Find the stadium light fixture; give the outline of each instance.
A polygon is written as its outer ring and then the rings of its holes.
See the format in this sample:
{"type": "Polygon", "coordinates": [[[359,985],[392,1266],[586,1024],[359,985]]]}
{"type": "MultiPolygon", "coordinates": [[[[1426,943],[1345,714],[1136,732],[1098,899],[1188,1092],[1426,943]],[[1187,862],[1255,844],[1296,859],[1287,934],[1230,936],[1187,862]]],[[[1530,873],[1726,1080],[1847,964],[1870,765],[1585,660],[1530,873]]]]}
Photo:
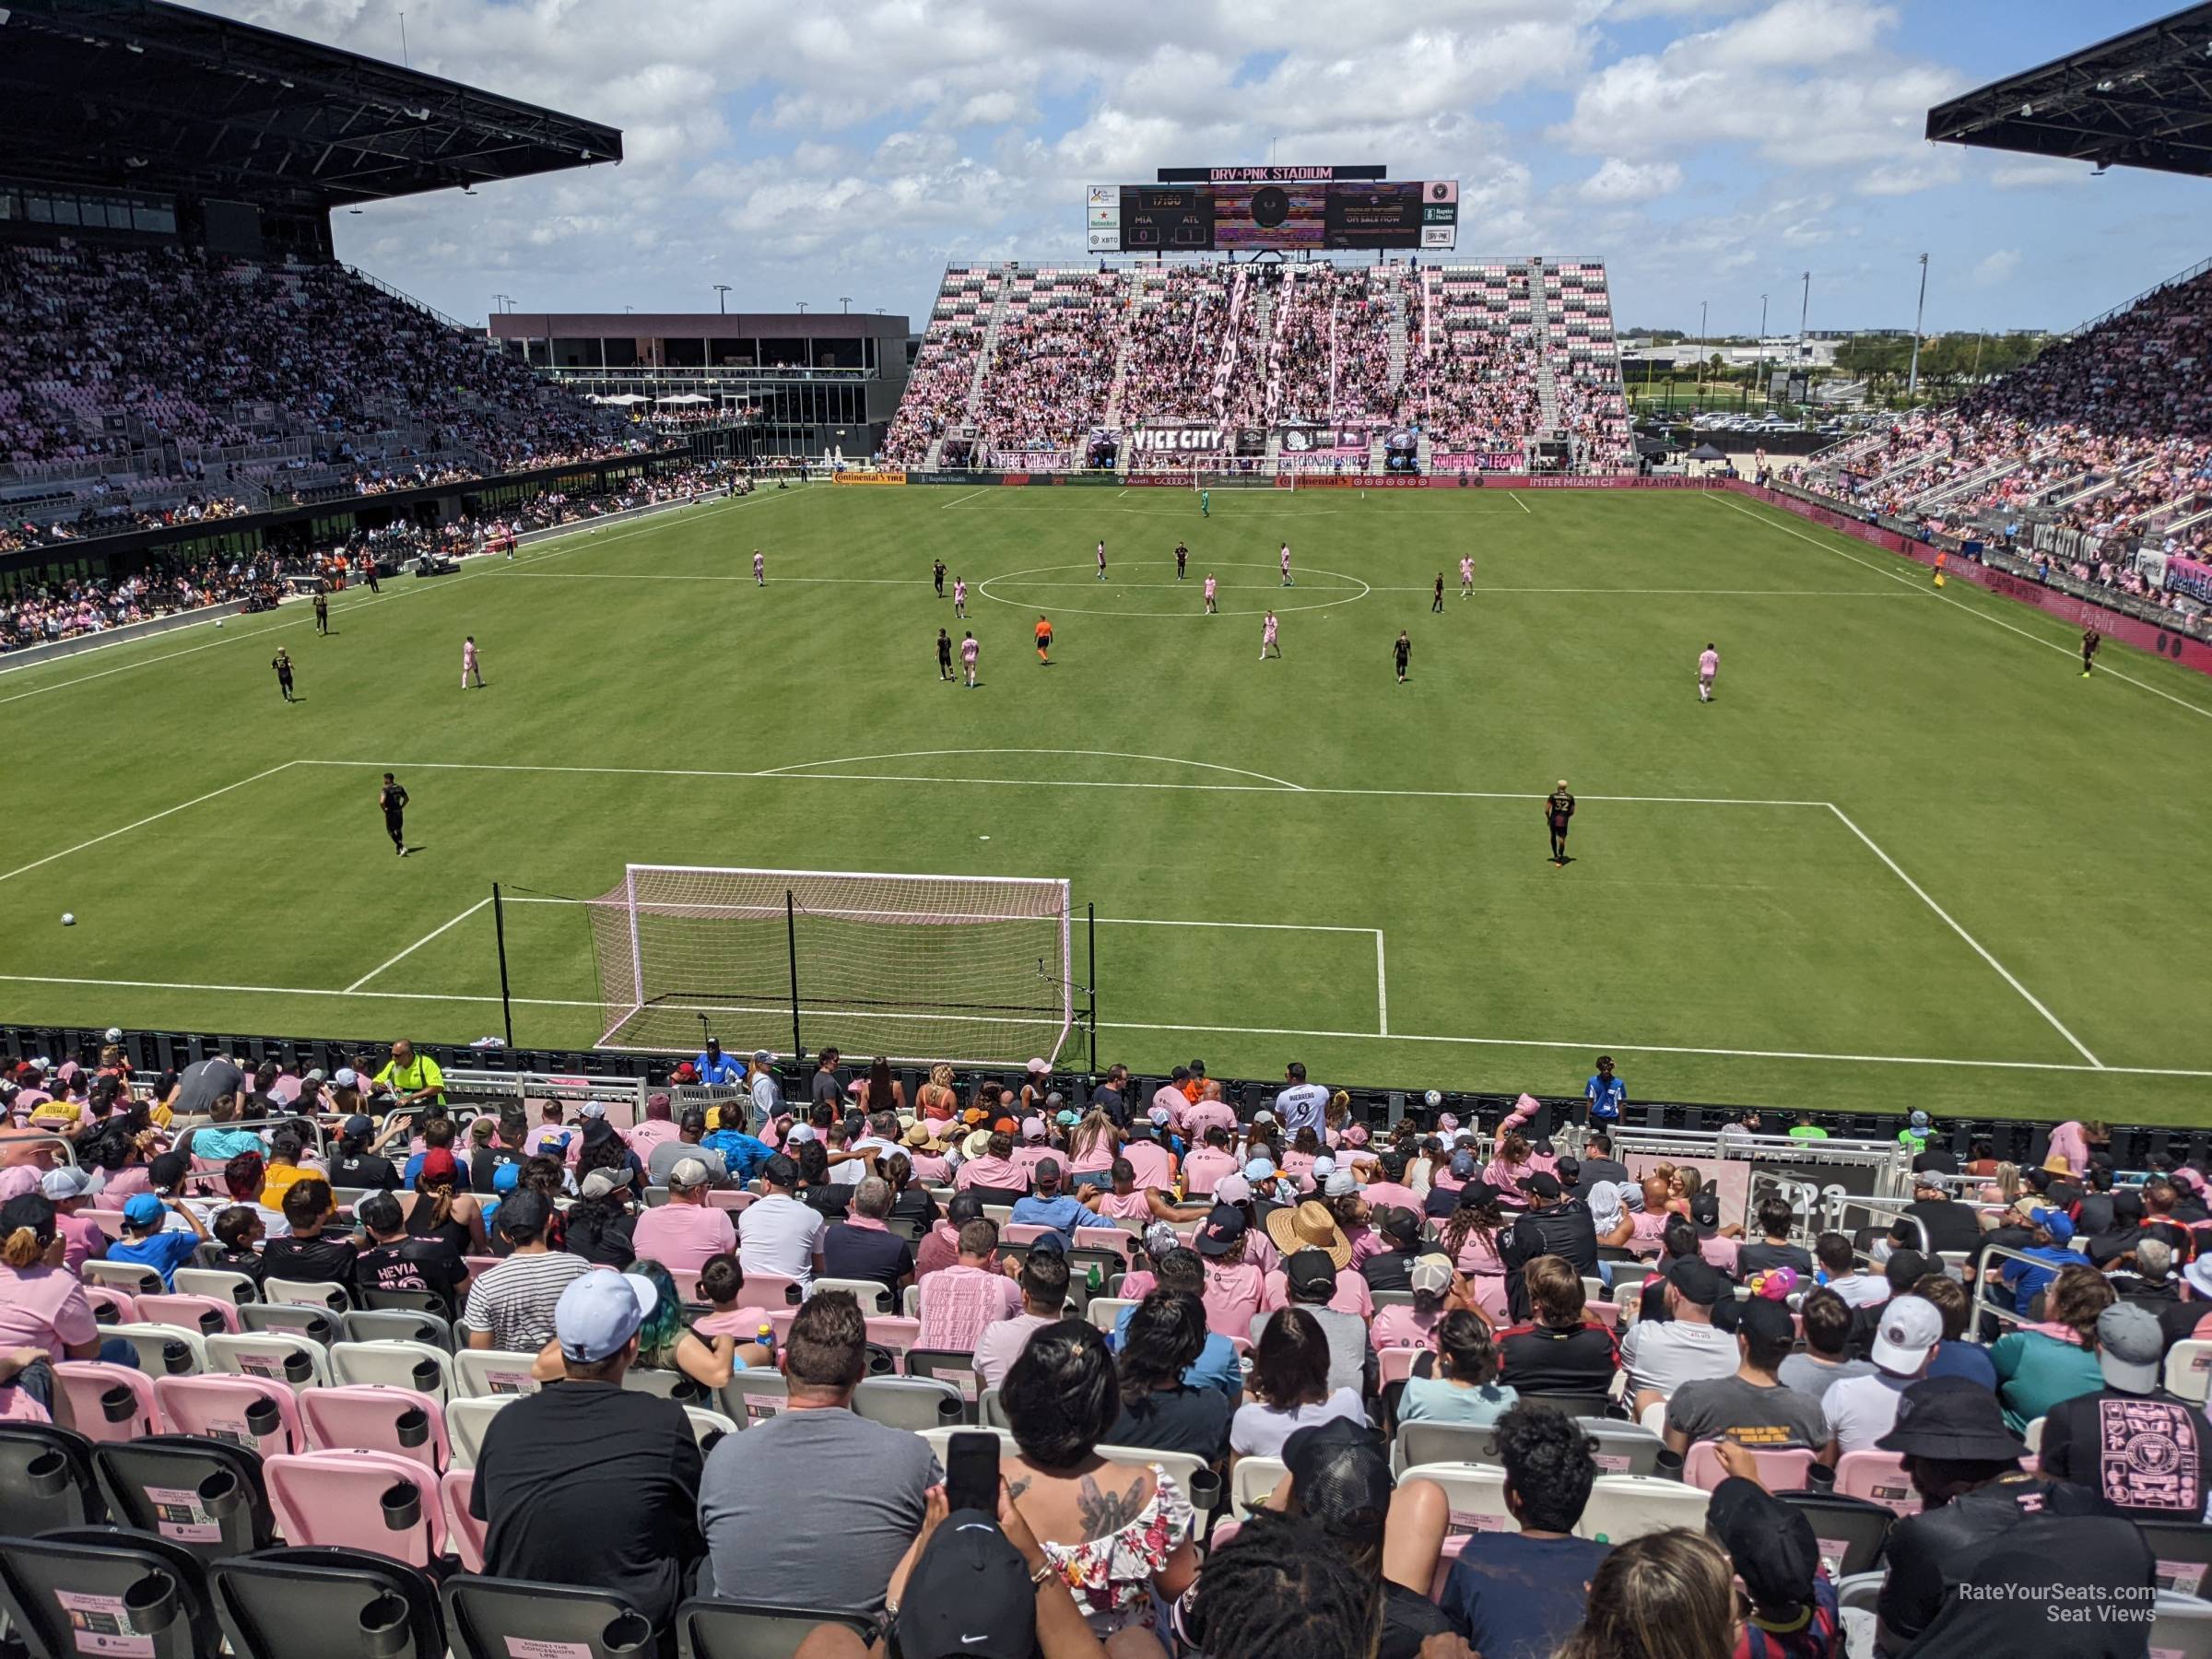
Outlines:
{"type": "Polygon", "coordinates": [[[718,296],[718,312],[723,314],[726,314],[726,294],[731,290],[731,284],[717,283],[712,286],[718,296]]]}

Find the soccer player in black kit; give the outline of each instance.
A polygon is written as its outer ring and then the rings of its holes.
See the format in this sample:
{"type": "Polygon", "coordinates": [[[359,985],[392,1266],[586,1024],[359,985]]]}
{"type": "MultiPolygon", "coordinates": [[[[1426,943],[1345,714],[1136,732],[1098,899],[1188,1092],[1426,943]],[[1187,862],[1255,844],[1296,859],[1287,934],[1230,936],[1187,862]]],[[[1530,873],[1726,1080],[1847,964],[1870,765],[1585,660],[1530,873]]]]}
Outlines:
{"type": "Polygon", "coordinates": [[[328,600],[326,592],[318,587],[313,598],[313,612],[315,622],[315,629],[318,635],[327,635],[329,631],[328,623],[328,600]]]}
{"type": "Polygon", "coordinates": [[[281,693],[285,701],[288,703],[294,701],[294,668],[288,653],[280,648],[272,661],[271,666],[277,676],[281,693]]]}
{"type": "Polygon", "coordinates": [[[1394,651],[1397,683],[1406,683],[1409,656],[1411,648],[1409,635],[1406,630],[1402,630],[1394,643],[1394,651]]]}
{"type": "Polygon", "coordinates": [[[1566,842],[1570,823],[1575,809],[1575,802],[1565,780],[1559,780],[1554,793],[1546,799],[1545,809],[1551,844],[1551,862],[1562,867],[1567,862],[1566,842]]]}
{"type": "Polygon", "coordinates": [[[934,561],[933,577],[935,596],[941,599],[944,595],[944,584],[947,567],[942,559],[934,561]]]}
{"type": "Polygon", "coordinates": [[[1188,550],[1186,546],[1179,542],[1174,550],[1176,568],[1176,579],[1180,582],[1185,579],[1188,555],[1188,550]]]}
{"type": "Polygon", "coordinates": [[[1444,611],[1444,574],[1440,571],[1434,581],[1432,603],[1432,612],[1440,614],[1444,611]]]}
{"type": "Polygon", "coordinates": [[[952,648],[947,630],[940,629],[936,643],[936,653],[941,681],[951,681],[954,677],[951,665],[952,656],[952,648]]]}
{"type": "Polygon", "coordinates": [[[2093,628],[2085,629],[2081,642],[2081,652],[2083,664],[2082,677],[2088,677],[2092,671],[2094,659],[2101,644],[2101,635],[2093,628]]]}
{"type": "Polygon", "coordinates": [[[404,840],[404,813],[408,802],[408,795],[404,787],[396,783],[393,773],[385,772],[379,794],[379,806],[383,816],[387,833],[394,844],[398,855],[404,858],[408,851],[404,840]]]}

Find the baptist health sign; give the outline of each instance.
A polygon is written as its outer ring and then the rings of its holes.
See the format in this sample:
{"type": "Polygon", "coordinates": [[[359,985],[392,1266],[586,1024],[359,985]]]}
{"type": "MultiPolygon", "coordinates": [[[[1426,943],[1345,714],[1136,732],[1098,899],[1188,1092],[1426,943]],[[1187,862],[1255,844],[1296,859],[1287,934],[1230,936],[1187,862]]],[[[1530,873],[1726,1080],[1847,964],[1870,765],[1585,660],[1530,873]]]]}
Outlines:
{"type": "Polygon", "coordinates": [[[1087,247],[1091,253],[1118,253],[1121,248],[1120,187],[1113,185],[1087,187],[1087,247]]]}

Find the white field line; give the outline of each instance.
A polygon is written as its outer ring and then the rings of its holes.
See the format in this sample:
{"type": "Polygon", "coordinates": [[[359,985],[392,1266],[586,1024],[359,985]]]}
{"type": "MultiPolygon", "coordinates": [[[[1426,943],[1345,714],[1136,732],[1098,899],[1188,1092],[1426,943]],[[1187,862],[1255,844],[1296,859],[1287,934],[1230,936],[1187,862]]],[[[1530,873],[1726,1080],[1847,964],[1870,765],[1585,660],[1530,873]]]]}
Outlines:
{"type": "Polygon", "coordinates": [[[27,864],[0,874],[0,881],[8,880],[178,813],[288,770],[300,762],[288,761],[192,798],[27,864]]]}
{"type": "Polygon", "coordinates": [[[486,908],[491,901],[488,896],[417,940],[345,988],[347,994],[358,992],[370,982],[418,949],[486,908]]]}
{"type": "Polygon", "coordinates": [[[794,764],[768,770],[757,775],[767,776],[790,775],[809,768],[891,759],[942,758],[959,755],[993,754],[1052,755],[1080,758],[1127,759],[1191,767],[1250,778],[1287,790],[1302,793],[1302,787],[1276,777],[1243,769],[1172,758],[1126,752],[1023,748],[1019,749],[954,749],[868,754],[794,764]]]}
{"type": "Polygon", "coordinates": [[[986,486],[967,492],[950,500],[938,504],[938,511],[947,510],[979,496],[988,493],[997,486],[986,486]]]}
{"type": "MultiPolygon", "coordinates": [[[[1540,801],[1547,797],[1529,792],[1504,792],[1302,786],[1277,781],[1260,784],[1222,784],[1128,781],[959,778],[936,775],[861,774],[775,769],[759,771],[475,762],[373,761],[297,759],[290,765],[423,771],[446,770],[594,776],[796,781],[827,780],[992,785],[1031,788],[1082,788],[1238,793],[1299,794],[1302,795],[1465,800],[1540,801]]],[[[1817,800],[1583,794],[1580,801],[1611,804],[1683,805],[1829,809],[1830,803],[1817,800]]],[[[793,763],[797,766],[837,764],[826,761],[793,763]]],[[[1206,765],[1199,762],[1173,761],[1180,765],[1206,765]]]]}
{"type": "MultiPolygon", "coordinates": [[[[1854,598],[1891,601],[1912,598],[1913,594],[1865,590],[1761,590],[1644,587],[1488,586],[1478,584],[1474,591],[1478,597],[1489,594],[1730,597],[1854,598]]],[[[1408,586],[1375,585],[1371,592],[1432,593],[1432,586],[1417,584],[1408,586]]]]}
{"type": "MultiPolygon", "coordinates": [[[[1616,1038],[1571,1040],[1393,1033],[1303,1029],[1101,1021],[1101,1029],[1244,1036],[1261,1036],[1503,1048],[1530,1048],[1583,1053],[1598,1050],[1655,1054],[2090,1075],[2212,1079],[2212,1071],[2159,1067],[1856,1053],[1640,1043],[1616,1038]]],[[[0,982],[191,993],[497,1006],[498,995],[363,990],[357,992],[314,988],[4,974],[0,982]]],[[[512,998],[515,1006],[602,1009],[598,999],[512,998]]],[[[671,1005],[708,1011],[788,1013],[788,1004],[747,1010],[725,1004],[671,1005]]],[[[877,1010],[845,1015],[825,1010],[823,1018],[887,1018],[877,1010]]],[[[977,1017],[942,1017],[976,1024],[977,1017]]],[[[1014,1020],[1007,1023],[1036,1024],[1035,1020],[1014,1020]]]]}
{"type": "Polygon", "coordinates": [[[1384,931],[1377,927],[1374,931],[1377,980],[1379,1036],[1388,1037],[1389,1033],[1384,931]]]}
{"type": "MultiPolygon", "coordinates": [[[[587,572],[535,571],[523,573],[533,579],[587,580],[633,582],[754,582],[749,572],[742,574],[703,574],[629,572],[587,572]]],[[[875,578],[771,576],[769,585],[795,583],[919,586],[928,585],[928,579],[884,579],[875,578]]]]}
{"type": "MultiPolygon", "coordinates": [[[[448,580],[424,587],[418,582],[389,593],[340,602],[332,612],[338,619],[371,606],[427,592],[446,593],[458,584],[505,569],[521,567],[576,551],[591,534],[591,526],[580,525],[538,546],[541,550],[521,555],[512,561],[486,556],[448,580]]],[[[142,657],[112,667],[0,697],[0,706],[139,668],[312,623],[312,612],[302,610],[291,618],[180,650],[142,657]]],[[[625,526],[593,546],[603,547],[682,520],[665,513],[625,526]]],[[[774,498],[759,494],[708,504],[706,511],[712,512],[774,498]]],[[[27,671],[45,665],[27,664],[7,672],[27,671]]]]}
{"type": "Polygon", "coordinates": [[[1830,809],[1841,823],[1872,852],[1913,894],[1978,955],[2096,1070],[2107,1068],[2027,987],[1971,935],[1845,813],[1830,802],[1830,809]]]}
{"type": "MultiPolygon", "coordinates": [[[[1665,587],[1477,586],[1476,594],[1500,594],[1582,595],[1826,598],[1894,600],[1913,598],[1917,594],[1863,590],[1765,590],[1665,587]]],[[[750,574],[694,574],[639,572],[585,572],[534,571],[524,573],[534,579],[751,583],[750,574]]],[[[771,585],[784,583],[919,586],[929,585],[927,578],[786,577],[771,578],[771,585]]],[[[1077,582],[1020,582],[1009,583],[1026,590],[1059,589],[1096,592],[1096,580],[1077,582]]],[[[1190,590],[1191,582],[1116,581],[1109,585],[1126,589],[1190,590]]],[[[1432,590],[1427,585],[1369,584],[1365,592],[1429,594],[1432,590]]],[[[1328,588],[1312,585],[1308,591],[1327,592],[1328,588]]],[[[998,582],[1008,579],[994,577],[982,580],[998,582]]]]}
{"type": "Polygon", "coordinates": [[[1506,493],[1510,499],[1525,513],[1533,516],[1531,511],[1520,499],[1516,493],[1509,489],[1506,493]]]}
{"type": "MultiPolygon", "coordinates": [[[[1708,495],[1708,500],[1751,517],[1773,531],[1792,536],[1867,568],[1922,594],[1953,606],[1968,615],[2004,629],[2040,646],[2071,656],[2069,648],[2044,638],[1947,594],[1940,593],[1907,574],[1888,569],[1769,517],[1719,495],[1708,495]]],[[[2212,719],[2212,710],[2190,701],[2114,668],[2102,667],[2099,670],[2202,717],[2212,719]]]]}

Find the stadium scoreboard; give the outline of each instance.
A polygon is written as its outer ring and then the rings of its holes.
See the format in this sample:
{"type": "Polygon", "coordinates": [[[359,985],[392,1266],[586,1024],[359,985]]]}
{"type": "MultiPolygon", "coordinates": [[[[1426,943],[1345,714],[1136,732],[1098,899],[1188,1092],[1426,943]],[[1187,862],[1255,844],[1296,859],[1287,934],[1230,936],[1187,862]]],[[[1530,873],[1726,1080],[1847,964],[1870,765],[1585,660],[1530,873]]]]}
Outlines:
{"type": "MultiPolygon", "coordinates": [[[[1328,178],[1316,179],[1224,178],[1218,175],[1244,170],[1218,170],[1213,181],[1088,187],[1087,197],[1088,250],[1092,253],[1148,253],[1282,250],[1452,250],[1456,247],[1458,182],[1328,178]]],[[[1300,171],[1270,169],[1248,171],[1258,173],[1300,171]]]]}

